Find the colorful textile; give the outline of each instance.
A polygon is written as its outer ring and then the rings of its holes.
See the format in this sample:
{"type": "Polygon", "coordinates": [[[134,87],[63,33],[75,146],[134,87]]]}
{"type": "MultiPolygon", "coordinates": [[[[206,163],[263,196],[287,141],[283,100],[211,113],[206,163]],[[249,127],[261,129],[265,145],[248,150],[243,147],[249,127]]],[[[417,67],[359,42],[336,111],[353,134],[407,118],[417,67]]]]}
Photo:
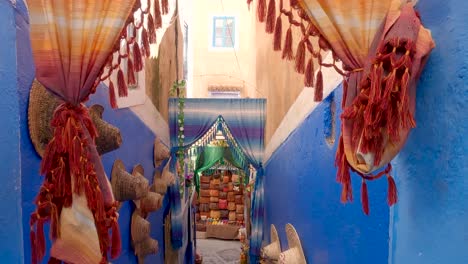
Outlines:
{"type": "MultiPolygon", "coordinates": [[[[225,124],[228,128],[221,130],[230,132],[249,163],[260,170],[264,146],[265,114],[265,107],[266,103],[265,99],[185,99],[184,116],[184,147],[188,147],[201,139],[207,142],[214,138],[218,128],[217,124],[225,124]],[[222,122],[217,123],[221,116],[222,122]],[[204,137],[208,132],[209,136],[204,139],[204,137]]],[[[171,239],[173,248],[177,248],[182,245],[183,237],[181,230],[182,218],[176,217],[180,215],[180,198],[178,182],[170,187],[171,211],[174,217],[172,219],[172,232],[171,239]]],[[[178,144],[178,133],[179,129],[178,114],[178,98],[171,98],[169,101],[169,122],[171,142],[173,148],[171,152],[174,160],[178,144]]],[[[262,205],[263,199],[258,199],[257,206],[262,205]]],[[[172,170],[175,171],[175,162],[171,162],[172,170]]],[[[260,230],[259,236],[263,237],[260,230]]],[[[235,150],[231,145],[231,151],[235,150]]]]}
{"type": "Polygon", "coordinates": [[[37,210],[31,215],[31,229],[32,263],[40,263],[45,253],[44,223],[49,222],[52,242],[51,261],[74,263],[96,263],[96,255],[99,261],[107,262],[109,250],[113,259],[120,254],[121,244],[117,218],[116,206],[113,195],[94,142],[97,134],[86,107],[82,104],[96,87],[102,70],[131,12],[135,1],[109,0],[80,0],[68,1],[46,0],[29,0],[28,4],[31,28],[31,42],[36,69],[36,78],[51,92],[64,101],[56,110],[51,124],[54,130],[52,139],[46,148],[40,172],[46,177],[36,199],[37,210]],[[71,222],[81,226],[80,230],[73,230],[65,226],[71,222]]]}
{"type": "Polygon", "coordinates": [[[434,45],[429,31],[422,26],[411,1],[395,0],[338,0],[334,1],[322,0],[290,0],[287,6],[283,4],[283,0],[270,0],[267,7],[266,0],[257,0],[257,20],[266,23],[266,32],[274,34],[274,50],[282,51],[282,58],[295,61],[295,71],[305,74],[305,86],[315,86],[315,100],[321,100],[323,80],[320,67],[334,67],[337,72],[344,76],[344,91],[342,123],[342,132],[336,159],[336,164],[338,168],[337,179],[343,186],[341,201],[345,202],[353,200],[352,195],[349,170],[356,171],[363,179],[361,195],[364,212],[369,214],[366,180],[373,180],[387,174],[389,189],[388,201],[391,206],[397,201],[397,195],[394,180],[390,175],[391,167],[389,163],[402,147],[411,128],[416,125],[413,118],[416,83],[425,61],[434,45]],[[302,36],[295,54],[292,49],[292,40],[291,27],[301,28],[302,36]],[[286,17],[290,24],[282,47],[282,18],[286,17]],[[334,60],[329,63],[322,62],[322,51],[330,51],[334,60]],[[319,67],[314,81],[314,60],[319,67]],[[385,169],[375,175],[370,174],[388,165],[385,169]],[[335,65],[339,59],[343,64],[341,69],[335,65]],[[310,57],[307,67],[303,66],[307,57],[310,57]]]}

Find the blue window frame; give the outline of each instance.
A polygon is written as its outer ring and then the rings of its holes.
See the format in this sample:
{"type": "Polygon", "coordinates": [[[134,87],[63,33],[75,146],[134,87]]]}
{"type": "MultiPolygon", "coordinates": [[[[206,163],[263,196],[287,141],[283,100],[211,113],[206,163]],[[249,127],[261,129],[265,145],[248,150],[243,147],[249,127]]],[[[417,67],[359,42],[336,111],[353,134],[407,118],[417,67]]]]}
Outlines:
{"type": "Polygon", "coordinates": [[[231,48],[235,46],[235,18],[231,16],[218,16],[213,18],[213,27],[212,46],[218,48],[231,48]]]}

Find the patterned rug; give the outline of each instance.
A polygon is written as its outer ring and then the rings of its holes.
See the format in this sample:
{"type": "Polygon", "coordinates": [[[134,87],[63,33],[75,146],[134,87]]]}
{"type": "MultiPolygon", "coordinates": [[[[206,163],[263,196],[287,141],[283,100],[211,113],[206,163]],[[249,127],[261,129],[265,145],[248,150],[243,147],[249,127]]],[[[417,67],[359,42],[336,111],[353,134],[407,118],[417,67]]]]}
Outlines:
{"type": "Polygon", "coordinates": [[[239,241],[228,241],[213,239],[197,239],[197,251],[202,255],[203,259],[203,264],[238,264],[240,256],[241,250],[241,245],[239,241]]]}

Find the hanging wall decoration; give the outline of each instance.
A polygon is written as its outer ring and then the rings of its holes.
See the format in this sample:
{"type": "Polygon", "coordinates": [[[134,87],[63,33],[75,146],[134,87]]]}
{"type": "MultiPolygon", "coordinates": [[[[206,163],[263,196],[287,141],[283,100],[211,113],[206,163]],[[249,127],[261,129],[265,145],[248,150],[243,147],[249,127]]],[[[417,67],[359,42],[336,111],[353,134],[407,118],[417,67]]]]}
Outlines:
{"type": "MultiPolygon", "coordinates": [[[[35,79],[32,84],[29,97],[28,114],[28,122],[29,134],[34,147],[39,156],[43,157],[46,146],[53,137],[53,132],[51,123],[55,109],[63,102],[46,90],[46,88],[35,79]]],[[[120,131],[118,128],[108,123],[102,119],[102,115],[104,108],[100,105],[92,105],[89,109],[91,119],[96,128],[97,133],[96,142],[97,152],[101,155],[110,152],[119,148],[122,142],[120,131]]]]}
{"type": "MultiPolygon", "coordinates": [[[[94,263],[107,262],[109,258],[116,258],[121,252],[121,242],[118,224],[117,203],[114,198],[109,182],[105,174],[95,143],[97,135],[96,127],[88,110],[83,104],[95,90],[101,81],[108,78],[113,70],[118,70],[117,78],[121,84],[124,77],[120,67],[124,58],[129,58],[130,44],[123,45],[127,52],[122,52],[121,39],[128,40],[127,27],[141,28],[145,56],[149,56],[149,47],[146,43],[155,40],[155,29],[158,25],[159,17],[154,20],[148,10],[142,10],[140,0],[76,0],[67,2],[50,0],[29,0],[31,46],[36,68],[36,79],[62,102],[55,109],[51,122],[51,138],[44,151],[40,172],[45,178],[35,201],[37,207],[30,218],[31,263],[42,262],[46,248],[43,226],[50,221],[50,234],[52,245],[50,252],[50,263],[94,263]],[[140,20],[134,19],[139,14],[140,20]],[[105,72],[106,62],[109,66],[105,72]],[[118,54],[115,60],[113,54],[118,54]]],[[[133,68],[140,70],[141,52],[133,42],[134,61],[127,60],[127,67],[131,68],[130,62],[135,64],[133,68]]],[[[111,105],[116,107],[114,89],[110,89],[111,105]]],[[[125,96],[126,88],[123,83],[119,88],[120,96],[125,96]]],[[[163,1],[162,13],[167,12],[167,1],[163,1]]],[[[131,30],[130,42],[136,35],[135,30],[131,30]]],[[[150,8],[149,0],[146,8],[150,8]]]]}
{"type": "Polygon", "coordinates": [[[369,1],[355,0],[337,1],[315,0],[296,0],[284,1],[287,5],[283,5],[283,0],[270,0],[267,7],[266,0],[257,0],[257,17],[260,22],[266,22],[266,32],[273,34],[273,50],[282,51],[282,58],[295,61],[295,71],[305,74],[304,83],[306,87],[315,86],[315,101],[322,101],[324,80],[321,71],[321,67],[332,67],[343,76],[342,127],[336,159],[337,173],[337,181],[343,185],[341,202],[353,201],[350,170],[356,172],[362,179],[361,197],[364,213],[369,214],[368,198],[366,181],[373,180],[386,175],[388,180],[388,204],[393,205],[398,199],[394,180],[390,175],[391,169],[390,162],[404,145],[409,132],[416,124],[414,118],[416,86],[419,76],[434,45],[430,31],[423,27],[418,13],[414,9],[414,3],[410,1],[392,0],[373,0],[369,1]],[[295,53],[292,48],[292,28],[298,28],[302,34],[295,53]],[[323,52],[330,52],[333,58],[332,62],[324,62],[322,58],[323,52]],[[288,29],[282,43],[284,24],[288,29]],[[337,67],[339,60],[343,66],[337,67]],[[287,23],[281,22],[287,18],[287,23]],[[306,67],[305,61],[309,57],[306,67]]]}

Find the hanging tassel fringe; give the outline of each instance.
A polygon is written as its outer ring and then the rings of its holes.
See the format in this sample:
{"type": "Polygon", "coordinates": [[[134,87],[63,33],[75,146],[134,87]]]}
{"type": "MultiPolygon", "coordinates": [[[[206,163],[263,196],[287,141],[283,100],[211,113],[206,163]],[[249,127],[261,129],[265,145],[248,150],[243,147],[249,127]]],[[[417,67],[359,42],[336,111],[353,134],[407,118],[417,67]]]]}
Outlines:
{"type": "Polygon", "coordinates": [[[162,14],[168,14],[169,12],[169,5],[168,0],[162,0],[162,14]]]}
{"type": "Polygon", "coordinates": [[[314,85],[314,73],[315,75],[314,68],[314,63],[312,59],[313,58],[309,59],[305,72],[304,83],[305,88],[306,87],[313,87],[314,85]]]}
{"type": "Polygon", "coordinates": [[[398,198],[397,195],[396,185],[394,180],[393,177],[388,174],[387,176],[388,184],[388,198],[387,196],[388,205],[391,206],[397,203],[398,198]]]}
{"type": "Polygon", "coordinates": [[[305,45],[304,40],[301,40],[298,45],[296,53],[295,62],[295,68],[296,72],[301,73],[299,74],[304,74],[305,62],[305,45]]]}
{"type": "Polygon", "coordinates": [[[323,98],[323,78],[321,70],[319,70],[317,74],[316,81],[315,91],[314,96],[314,101],[318,102],[322,100],[323,98]]]}
{"type": "Polygon", "coordinates": [[[129,58],[128,57],[127,66],[128,64],[127,71],[127,75],[128,85],[135,85],[137,84],[135,75],[135,71],[133,63],[131,59],[129,58]]]}
{"type": "Polygon", "coordinates": [[[145,57],[149,57],[150,55],[150,46],[148,33],[146,29],[143,29],[142,32],[142,39],[143,49],[145,57]]]}
{"type": "Polygon", "coordinates": [[[127,97],[128,95],[128,90],[127,83],[126,83],[122,69],[119,69],[117,76],[118,93],[119,97],[127,97]]]}
{"type": "Polygon", "coordinates": [[[257,10],[257,18],[259,22],[264,22],[266,17],[266,0],[260,0],[258,1],[257,10]]]}
{"type": "Polygon", "coordinates": [[[147,22],[148,31],[149,43],[152,44],[156,43],[156,29],[154,20],[152,15],[150,14],[149,13],[147,17],[148,19],[148,24],[147,22]]]}
{"type": "Polygon", "coordinates": [[[289,27],[286,34],[285,42],[283,51],[282,56],[283,59],[291,60],[295,58],[294,57],[292,49],[292,31],[291,27],[289,27]]]}
{"type": "Polygon", "coordinates": [[[273,47],[274,51],[280,51],[281,49],[282,31],[282,23],[281,14],[277,19],[275,24],[274,39],[273,47]]]}
{"type": "Polygon", "coordinates": [[[115,109],[118,107],[117,103],[116,96],[114,88],[114,85],[112,81],[110,81],[109,84],[109,95],[110,103],[112,108],[115,109]]]}
{"type": "Polygon", "coordinates": [[[155,0],[154,3],[154,12],[155,24],[155,28],[158,29],[162,27],[162,17],[161,13],[160,2],[159,0],[155,0]]]}
{"type": "Polygon", "coordinates": [[[111,258],[116,258],[120,255],[121,251],[121,245],[120,232],[118,224],[117,219],[114,219],[112,223],[112,230],[111,228],[112,236],[112,241],[111,254],[111,258]]]}
{"type": "Polygon", "coordinates": [[[368,193],[366,181],[363,178],[361,188],[361,200],[363,212],[367,215],[369,215],[369,204],[368,193]]]}
{"type": "Polygon", "coordinates": [[[138,43],[135,42],[133,45],[133,51],[134,67],[136,72],[138,72],[142,70],[143,69],[143,65],[141,51],[139,46],[138,43]]]}
{"type": "Polygon", "coordinates": [[[268,33],[273,33],[275,30],[275,26],[276,8],[276,4],[275,0],[271,0],[269,1],[268,10],[266,23],[266,27],[265,31],[268,33]]]}

